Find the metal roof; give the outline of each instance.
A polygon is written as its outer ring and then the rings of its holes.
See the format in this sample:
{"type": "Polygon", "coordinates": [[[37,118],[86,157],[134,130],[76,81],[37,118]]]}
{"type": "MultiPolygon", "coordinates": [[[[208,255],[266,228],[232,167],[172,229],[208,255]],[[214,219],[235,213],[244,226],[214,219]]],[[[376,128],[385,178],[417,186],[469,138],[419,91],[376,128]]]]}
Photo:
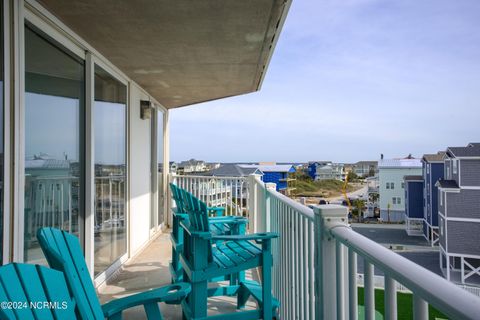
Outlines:
{"type": "Polygon", "coordinates": [[[411,159],[387,159],[379,160],[378,163],[378,167],[381,168],[421,168],[422,164],[421,159],[418,159],[415,158],[411,159]]]}
{"type": "Polygon", "coordinates": [[[69,169],[70,167],[70,161],[66,160],[48,159],[33,159],[31,160],[25,160],[25,168],[32,169],[69,169]]]}

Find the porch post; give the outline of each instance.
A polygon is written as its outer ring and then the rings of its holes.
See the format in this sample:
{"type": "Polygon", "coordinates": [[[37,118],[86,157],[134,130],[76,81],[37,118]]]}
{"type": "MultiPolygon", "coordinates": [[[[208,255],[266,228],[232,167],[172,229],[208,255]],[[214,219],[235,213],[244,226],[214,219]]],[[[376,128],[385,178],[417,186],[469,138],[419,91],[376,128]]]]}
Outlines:
{"type": "MultiPolygon", "coordinates": [[[[348,213],[347,208],[339,205],[319,205],[313,208],[315,216],[314,233],[316,238],[314,250],[315,274],[315,309],[316,319],[337,319],[337,310],[345,310],[347,306],[344,302],[348,301],[342,297],[337,297],[337,278],[341,279],[343,275],[337,275],[337,242],[330,234],[329,230],[334,227],[340,225],[347,225],[348,221],[347,217],[348,213]],[[343,305],[337,305],[337,301],[343,305]]],[[[346,288],[341,288],[339,293],[343,294],[347,293],[348,283],[346,288]]],[[[343,261],[342,266],[348,265],[343,261]]],[[[341,257],[346,258],[345,253],[341,257]]],[[[345,272],[343,266],[341,272],[345,272]]],[[[345,285],[345,281],[341,281],[345,285]]]]}

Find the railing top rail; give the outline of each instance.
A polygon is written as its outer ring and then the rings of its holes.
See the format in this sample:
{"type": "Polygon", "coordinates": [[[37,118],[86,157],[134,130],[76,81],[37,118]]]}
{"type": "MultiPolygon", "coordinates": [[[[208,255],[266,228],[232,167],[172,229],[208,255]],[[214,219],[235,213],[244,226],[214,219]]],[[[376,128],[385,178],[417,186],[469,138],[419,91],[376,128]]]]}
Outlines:
{"type": "Polygon", "coordinates": [[[480,314],[480,299],[476,296],[458,287],[454,284],[411,261],[393,252],[356,232],[347,226],[338,225],[330,229],[330,233],[339,241],[359,254],[380,269],[386,274],[408,288],[417,295],[454,319],[476,319],[480,314]]]}
{"type": "Polygon", "coordinates": [[[247,176],[236,176],[238,177],[232,176],[211,176],[191,175],[184,175],[172,174],[172,178],[194,178],[211,179],[215,179],[234,180],[245,180],[249,177],[247,176]]]}
{"type": "Polygon", "coordinates": [[[314,214],[313,209],[310,208],[297,202],[286,196],[280,193],[275,190],[268,190],[267,188],[267,191],[270,195],[276,198],[280,201],[286,204],[302,215],[313,221],[314,219],[314,214]]]}

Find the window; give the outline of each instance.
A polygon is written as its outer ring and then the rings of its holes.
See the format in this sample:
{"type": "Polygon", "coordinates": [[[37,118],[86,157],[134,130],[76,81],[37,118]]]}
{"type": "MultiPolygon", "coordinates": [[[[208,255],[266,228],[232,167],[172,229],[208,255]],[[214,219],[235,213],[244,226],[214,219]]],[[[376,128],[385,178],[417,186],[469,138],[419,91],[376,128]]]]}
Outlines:
{"type": "Polygon", "coordinates": [[[427,170],[427,174],[431,173],[430,172],[430,165],[427,164],[426,168],[427,170]]]}
{"type": "Polygon", "coordinates": [[[392,199],[392,203],[395,204],[396,204],[396,199],[398,198],[394,197],[392,199]]]}
{"type": "Polygon", "coordinates": [[[390,189],[390,184],[388,181],[386,184],[386,189],[390,189]]]}
{"type": "Polygon", "coordinates": [[[403,181],[401,184],[401,188],[404,189],[405,188],[405,184],[403,181]]]}
{"type": "Polygon", "coordinates": [[[459,159],[454,159],[452,162],[452,168],[453,174],[457,174],[458,160],[459,159]]]}
{"type": "Polygon", "coordinates": [[[392,181],[390,184],[391,189],[393,190],[394,188],[394,184],[392,181]]]}
{"type": "Polygon", "coordinates": [[[451,179],[450,170],[450,163],[449,161],[445,163],[446,171],[446,179],[451,179]]]}
{"type": "Polygon", "coordinates": [[[95,153],[95,213],[94,222],[95,226],[94,261],[94,271],[96,275],[102,272],[116,260],[126,253],[126,168],[126,107],[127,87],[113,77],[105,70],[95,64],[95,86],[93,111],[94,115],[95,153]]]}
{"type": "Polygon", "coordinates": [[[397,197],[397,204],[401,204],[401,198],[399,197],[397,197]]]}
{"type": "Polygon", "coordinates": [[[25,152],[24,223],[24,262],[45,263],[38,245],[36,234],[39,228],[48,226],[63,229],[83,238],[81,223],[83,219],[84,187],[84,146],[83,142],[84,120],[85,65],[83,61],[38,30],[25,25],[25,152]]]}

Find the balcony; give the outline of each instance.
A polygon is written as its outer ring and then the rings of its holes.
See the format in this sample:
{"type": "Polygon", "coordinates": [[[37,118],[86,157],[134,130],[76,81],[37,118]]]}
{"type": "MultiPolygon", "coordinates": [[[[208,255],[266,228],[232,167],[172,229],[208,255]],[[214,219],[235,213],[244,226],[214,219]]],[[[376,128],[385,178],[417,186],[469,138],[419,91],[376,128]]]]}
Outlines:
{"type": "MultiPolygon", "coordinates": [[[[275,191],[274,185],[261,182],[259,178],[253,175],[245,178],[231,177],[226,178],[170,175],[169,180],[198,196],[209,195],[204,198],[207,203],[221,203],[226,209],[227,214],[245,216],[249,221],[249,232],[259,232],[272,231],[280,234],[279,239],[273,242],[273,267],[272,274],[273,294],[281,301],[280,314],[282,319],[378,319],[382,315],[386,320],[412,316],[416,319],[427,319],[437,317],[456,319],[475,319],[480,312],[480,298],[352,230],[348,224],[346,208],[332,205],[319,206],[312,210],[275,191]],[[413,302],[405,306],[405,298],[413,302]],[[403,298],[397,301],[397,294],[403,298]]],[[[170,283],[168,268],[171,247],[167,234],[161,234],[143,252],[128,263],[113,281],[99,289],[101,300],[106,300],[170,283]]],[[[235,310],[235,300],[226,298],[209,300],[209,315],[235,310]]],[[[173,319],[179,318],[182,310],[177,306],[164,306],[163,312],[173,319]]],[[[126,318],[141,319],[142,309],[135,309],[126,318]]],[[[249,277],[257,278],[254,269],[249,277]]]]}

